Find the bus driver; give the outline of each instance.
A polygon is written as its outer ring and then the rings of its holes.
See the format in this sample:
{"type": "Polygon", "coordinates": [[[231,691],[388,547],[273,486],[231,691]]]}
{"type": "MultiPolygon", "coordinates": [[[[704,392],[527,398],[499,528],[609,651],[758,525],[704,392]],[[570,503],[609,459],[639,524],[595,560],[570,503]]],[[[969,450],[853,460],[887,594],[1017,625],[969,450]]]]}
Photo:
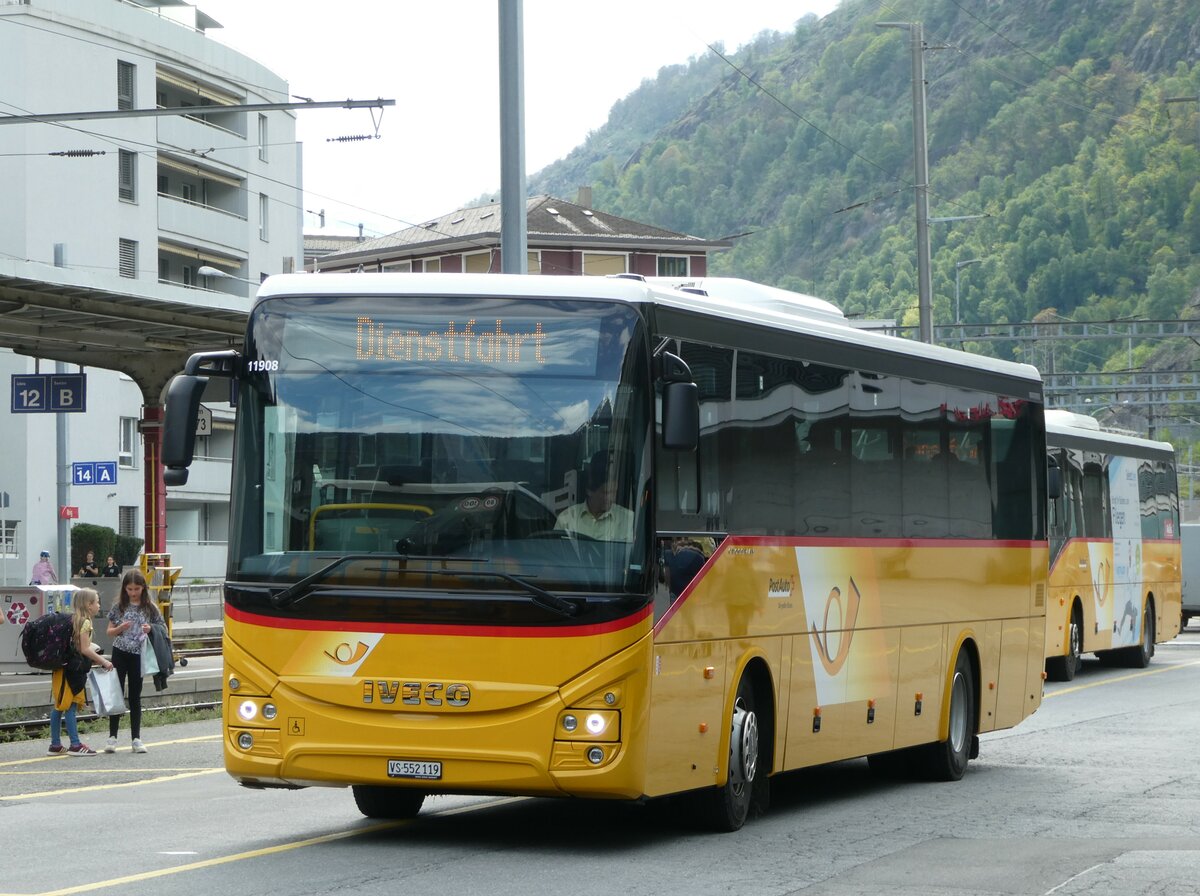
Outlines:
{"type": "Polygon", "coordinates": [[[559,514],[554,528],[603,541],[632,541],[634,514],[629,510],[615,503],[617,486],[611,467],[611,454],[605,450],[594,454],[585,471],[585,484],[586,500],[567,508],[559,514]]]}

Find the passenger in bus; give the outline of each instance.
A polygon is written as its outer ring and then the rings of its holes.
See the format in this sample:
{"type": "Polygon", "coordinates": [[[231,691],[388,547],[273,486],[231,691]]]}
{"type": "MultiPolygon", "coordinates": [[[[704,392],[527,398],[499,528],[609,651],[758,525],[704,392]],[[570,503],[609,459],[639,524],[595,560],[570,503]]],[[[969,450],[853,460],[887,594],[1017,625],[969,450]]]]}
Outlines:
{"type": "Polygon", "coordinates": [[[678,538],[674,540],[671,552],[666,556],[666,564],[668,572],[668,585],[672,599],[676,598],[691,582],[708,559],[699,541],[689,538],[678,538]]]}
{"type": "Polygon", "coordinates": [[[601,541],[632,541],[634,516],[631,511],[615,502],[617,486],[609,452],[597,452],[591,459],[585,471],[584,482],[586,497],[584,502],[570,506],[560,513],[556,521],[555,528],[601,541]]]}

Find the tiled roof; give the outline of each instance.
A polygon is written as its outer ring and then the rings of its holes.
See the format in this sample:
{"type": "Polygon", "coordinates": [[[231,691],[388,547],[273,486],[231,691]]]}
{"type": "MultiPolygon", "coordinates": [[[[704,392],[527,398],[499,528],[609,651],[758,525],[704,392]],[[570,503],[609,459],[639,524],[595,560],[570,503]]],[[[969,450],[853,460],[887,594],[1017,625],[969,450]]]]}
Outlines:
{"type": "MultiPolygon", "coordinates": [[[[527,242],[530,248],[578,245],[619,248],[687,250],[697,252],[728,248],[732,244],[724,240],[709,240],[656,227],[579,205],[573,202],[543,194],[527,198],[527,242]]],[[[459,209],[419,225],[361,242],[323,257],[326,262],[348,261],[361,256],[398,258],[440,251],[457,251],[495,247],[500,241],[501,203],[494,202],[481,206],[459,209]]]]}

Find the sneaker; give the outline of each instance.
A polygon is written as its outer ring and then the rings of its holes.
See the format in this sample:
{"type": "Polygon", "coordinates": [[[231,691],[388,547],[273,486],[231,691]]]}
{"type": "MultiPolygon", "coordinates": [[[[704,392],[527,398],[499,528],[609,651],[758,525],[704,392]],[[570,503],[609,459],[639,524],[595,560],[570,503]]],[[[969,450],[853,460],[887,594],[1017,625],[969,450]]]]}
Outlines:
{"type": "Polygon", "coordinates": [[[98,753],[85,744],[80,743],[71,746],[67,751],[68,755],[73,756],[94,756],[98,753]]]}
{"type": "Polygon", "coordinates": [[[117,745],[117,737],[108,737],[104,751],[106,753],[115,753],[117,745]]]}
{"type": "Polygon", "coordinates": [[[148,751],[140,739],[134,738],[132,742],[132,753],[145,753],[148,751]]]}
{"type": "Polygon", "coordinates": [[[66,748],[60,743],[50,745],[47,751],[47,755],[60,755],[67,752],[66,748]]]}

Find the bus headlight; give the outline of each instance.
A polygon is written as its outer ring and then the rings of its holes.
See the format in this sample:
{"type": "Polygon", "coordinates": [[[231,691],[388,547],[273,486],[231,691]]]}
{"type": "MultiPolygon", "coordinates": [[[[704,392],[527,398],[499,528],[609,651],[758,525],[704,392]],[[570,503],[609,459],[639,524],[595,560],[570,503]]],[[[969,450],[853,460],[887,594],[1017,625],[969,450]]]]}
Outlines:
{"type": "Polygon", "coordinates": [[[241,732],[237,738],[237,744],[242,750],[249,751],[253,746],[254,741],[252,735],[248,732],[241,732]]]}
{"type": "Polygon", "coordinates": [[[272,721],[277,717],[277,707],[271,703],[265,703],[262,709],[262,715],[265,720],[272,721]]]}
{"type": "Polygon", "coordinates": [[[258,710],[257,704],[251,700],[245,700],[238,705],[238,714],[241,719],[248,722],[252,720],[257,716],[258,710]]]}
{"type": "Polygon", "coordinates": [[[617,742],[620,738],[620,712],[616,710],[595,710],[573,711],[569,710],[559,715],[558,738],[562,740],[617,742]]]}

